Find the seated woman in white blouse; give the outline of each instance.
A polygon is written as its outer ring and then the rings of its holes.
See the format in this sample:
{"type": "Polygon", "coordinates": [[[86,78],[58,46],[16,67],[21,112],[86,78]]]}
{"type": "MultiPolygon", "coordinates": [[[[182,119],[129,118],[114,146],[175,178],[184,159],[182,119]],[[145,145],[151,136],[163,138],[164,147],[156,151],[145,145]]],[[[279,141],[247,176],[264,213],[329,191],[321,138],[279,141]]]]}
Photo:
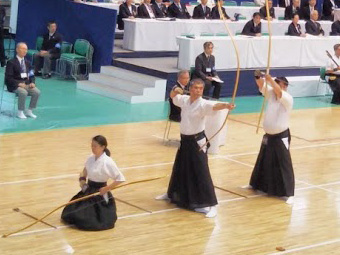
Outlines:
{"type": "Polygon", "coordinates": [[[120,183],[125,181],[125,178],[118,168],[115,162],[110,157],[110,152],[107,148],[107,139],[99,134],[92,139],[91,147],[93,155],[89,156],[86,162],[84,169],[80,175],[79,182],[82,190],[71,199],[72,200],[86,196],[98,192],[101,194],[69,205],[64,208],[61,218],[66,223],[75,225],[77,228],[85,230],[103,230],[113,228],[117,219],[115,200],[110,191],[111,190],[120,183]],[[108,178],[113,180],[112,184],[107,185],[108,178]]]}

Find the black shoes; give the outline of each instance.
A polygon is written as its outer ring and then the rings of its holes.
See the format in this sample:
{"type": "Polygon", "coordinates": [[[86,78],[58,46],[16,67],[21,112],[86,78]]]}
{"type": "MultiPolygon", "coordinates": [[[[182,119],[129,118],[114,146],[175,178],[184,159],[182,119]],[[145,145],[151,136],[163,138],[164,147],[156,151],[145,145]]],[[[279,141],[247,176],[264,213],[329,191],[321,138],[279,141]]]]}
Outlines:
{"type": "Polygon", "coordinates": [[[44,79],[48,79],[51,78],[51,74],[45,74],[45,76],[44,74],[42,78],[44,79]]]}

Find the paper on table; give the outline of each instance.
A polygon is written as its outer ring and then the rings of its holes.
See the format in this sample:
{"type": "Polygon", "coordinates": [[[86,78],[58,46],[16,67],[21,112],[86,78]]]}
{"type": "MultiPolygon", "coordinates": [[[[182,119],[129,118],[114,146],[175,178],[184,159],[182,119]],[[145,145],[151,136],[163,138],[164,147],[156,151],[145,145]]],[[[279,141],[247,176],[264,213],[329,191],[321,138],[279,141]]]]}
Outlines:
{"type": "Polygon", "coordinates": [[[225,83],[217,76],[213,77],[212,76],[212,80],[219,83],[225,83]]]}

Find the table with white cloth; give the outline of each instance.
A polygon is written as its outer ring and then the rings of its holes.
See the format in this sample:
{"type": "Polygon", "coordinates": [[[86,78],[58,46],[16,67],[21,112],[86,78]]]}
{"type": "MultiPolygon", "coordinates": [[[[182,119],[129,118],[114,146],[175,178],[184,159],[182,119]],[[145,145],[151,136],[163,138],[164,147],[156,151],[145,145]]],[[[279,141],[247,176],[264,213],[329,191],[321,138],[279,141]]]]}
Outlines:
{"type": "MultiPolygon", "coordinates": [[[[216,111],[211,115],[206,116],[205,133],[207,138],[210,139],[218,130],[222,125],[228,113],[228,109],[223,109],[225,110],[216,111]]],[[[209,154],[218,154],[219,150],[219,147],[225,144],[227,132],[227,125],[225,125],[221,131],[210,141],[210,147],[208,151],[209,154]]],[[[211,101],[212,104],[215,104],[216,102],[211,101]]]]}
{"type": "MultiPolygon", "coordinates": [[[[308,67],[325,66],[328,60],[328,58],[325,51],[333,52],[333,45],[340,42],[340,36],[320,37],[316,36],[300,37],[282,36],[272,36],[271,67],[308,67]]],[[[237,67],[236,56],[230,37],[226,36],[222,37],[215,36],[209,37],[204,36],[195,38],[189,38],[181,36],[176,38],[179,45],[178,69],[183,69],[190,70],[190,67],[194,66],[196,57],[203,52],[203,43],[211,40],[214,44],[215,68],[219,70],[224,69],[233,69],[237,67]]],[[[268,36],[256,37],[235,36],[235,41],[239,50],[240,60],[240,68],[262,68],[267,65],[268,43],[268,36]]]]}
{"type": "MultiPolygon", "coordinates": [[[[155,19],[140,19],[124,19],[124,31],[123,48],[128,50],[139,51],[178,51],[178,45],[175,37],[185,34],[193,34],[198,36],[202,33],[210,33],[214,34],[221,33],[226,33],[226,29],[223,21],[219,20],[183,20],[177,19],[174,21],[162,21],[155,19]]],[[[272,26],[272,33],[274,36],[283,35],[288,31],[288,27],[291,21],[281,21],[275,20],[271,22],[272,26]]],[[[247,21],[243,20],[235,22],[228,22],[228,25],[233,34],[237,32],[241,32],[247,21]]],[[[327,36],[331,30],[331,26],[332,22],[328,21],[320,21],[320,23],[327,36]]],[[[262,33],[268,32],[267,22],[262,20],[262,33]]],[[[305,21],[299,21],[303,32],[305,21]]]]}

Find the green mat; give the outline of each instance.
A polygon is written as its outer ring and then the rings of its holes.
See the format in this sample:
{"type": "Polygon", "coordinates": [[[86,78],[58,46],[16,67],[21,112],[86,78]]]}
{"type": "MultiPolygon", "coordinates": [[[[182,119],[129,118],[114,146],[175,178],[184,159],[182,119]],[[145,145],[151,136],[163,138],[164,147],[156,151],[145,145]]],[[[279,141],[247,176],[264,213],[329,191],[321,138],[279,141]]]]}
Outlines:
{"type": "MultiPolygon", "coordinates": [[[[87,92],[76,89],[76,81],[70,81],[60,80],[56,78],[45,80],[38,77],[36,83],[41,92],[41,96],[38,104],[38,108],[34,111],[38,118],[33,120],[29,118],[24,120],[12,117],[13,111],[13,104],[5,101],[2,107],[6,114],[0,114],[0,133],[25,132],[41,130],[71,128],[122,123],[143,122],[161,120],[166,119],[168,111],[168,102],[133,104],[126,103],[87,92]]],[[[254,113],[259,112],[261,108],[263,98],[260,96],[253,96],[251,97],[237,97],[235,102],[237,107],[232,114],[254,113]]],[[[294,109],[301,109],[331,107],[330,101],[330,97],[309,97],[307,98],[295,98],[294,109]]],[[[0,80],[4,81],[4,68],[0,68],[0,80]]]]}

